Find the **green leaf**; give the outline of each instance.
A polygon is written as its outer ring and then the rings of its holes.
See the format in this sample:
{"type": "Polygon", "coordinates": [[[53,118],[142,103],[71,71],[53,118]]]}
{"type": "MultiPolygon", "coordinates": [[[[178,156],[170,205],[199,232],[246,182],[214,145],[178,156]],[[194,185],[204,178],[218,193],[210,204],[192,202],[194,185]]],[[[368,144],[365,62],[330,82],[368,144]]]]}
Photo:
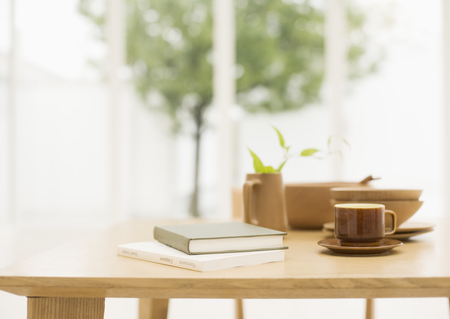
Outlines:
{"type": "Polygon", "coordinates": [[[280,172],[281,170],[284,166],[287,161],[287,158],[285,161],[281,163],[277,170],[277,172],[280,172]]]}
{"type": "Polygon", "coordinates": [[[328,140],[328,148],[330,148],[332,139],[334,138],[338,138],[342,140],[342,142],[346,144],[349,149],[350,149],[350,145],[347,140],[342,137],[338,136],[330,136],[328,140]]]}
{"type": "Polygon", "coordinates": [[[300,155],[303,156],[311,156],[320,151],[320,150],[312,148],[310,149],[306,149],[302,151],[300,155]]]}
{"type": "Polygon", "coordinates": [[[248,149],[253,159],[253,165],[256,173],[264,173],[264,170],[265,168],[262,162],[259,158],[254,152],[249,149],[248,149]]]}
{"type": "Polygon", "coordinates": [[[350,150],[350,145],[346,139],[342,138],[341,137],[342,140],[348,147],[350,150]]]}
{"type": "Polygon", "coordinates": [[[283,163],[282,164],[278,170],[277,170],[271,166],[264,166],[262,162],[259,158],[254,152],[249,149],[248,149],[253,159],[253,165],[256,173],[275,173],[280,171],[286,161],[283,163]]]}
{"type": "Polygon", "coordinates": [[[285,146],[285,142],[283,137],[280,131],[274,126],[272,126],[277,133],[278,137],[279,137],[279,141],[280,145],[282,148],[286,148],[285,146]]]}
{"type": "Polygon", "coordinates": [[[266,166],[265,168],[264,166],[263,173],[273,173],[278,172],[271,166],[266,166]]]}

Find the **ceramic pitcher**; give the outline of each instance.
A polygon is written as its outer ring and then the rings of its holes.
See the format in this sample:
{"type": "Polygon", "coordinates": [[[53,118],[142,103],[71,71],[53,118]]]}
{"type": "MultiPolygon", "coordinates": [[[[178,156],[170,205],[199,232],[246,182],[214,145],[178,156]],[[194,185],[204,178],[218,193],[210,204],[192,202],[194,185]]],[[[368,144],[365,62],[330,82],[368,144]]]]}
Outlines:
{"type": "Polygon", "coordinates": [[[268,173],[266,174],[258,173],[248,174],[243,188],[244,194],[244,222],[281,231],[285,231],[287,228],[287,220],[284,195],[284,188],[281,173],[268,173]]]}

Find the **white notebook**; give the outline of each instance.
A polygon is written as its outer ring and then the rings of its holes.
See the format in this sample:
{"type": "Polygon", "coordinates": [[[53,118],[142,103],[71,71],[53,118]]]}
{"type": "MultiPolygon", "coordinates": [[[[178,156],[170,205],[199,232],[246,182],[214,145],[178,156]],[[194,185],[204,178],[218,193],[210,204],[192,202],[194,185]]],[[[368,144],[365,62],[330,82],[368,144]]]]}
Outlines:
{"type": "Polygon", "coordinates": [[[285,254],[285,250],[278,250],[260,251],[237,253],[210,254],[200,255],[189,255],[156,241],[142,242],[119,245],[117,251],[118,255],[148,261],[189,269],[199,271],[208,271],[221,270],[235,267],[257,265],[270,262],[284,261],[285,254]]]}

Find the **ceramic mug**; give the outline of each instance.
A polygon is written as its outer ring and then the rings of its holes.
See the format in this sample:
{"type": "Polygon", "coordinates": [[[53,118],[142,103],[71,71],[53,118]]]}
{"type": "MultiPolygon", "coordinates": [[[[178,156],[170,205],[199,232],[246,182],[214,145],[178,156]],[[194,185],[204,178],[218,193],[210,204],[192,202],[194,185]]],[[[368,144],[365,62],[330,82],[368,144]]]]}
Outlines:
{"type": "Polygon", "coordinates": [[[364,245],[378,245],[380,241],[387,235],[395,233],[397,226],[397,218],[395,213],[389,210],[385,210],[385,206],[381,204],[346,203],[348,204],[337,204],[334,206],[335,212],[335,236],[339,241],[341,245],[353,246],[364,245]],[[385,227],[385,214],[392,216],[392,229],[386,233],[385,227]]]}

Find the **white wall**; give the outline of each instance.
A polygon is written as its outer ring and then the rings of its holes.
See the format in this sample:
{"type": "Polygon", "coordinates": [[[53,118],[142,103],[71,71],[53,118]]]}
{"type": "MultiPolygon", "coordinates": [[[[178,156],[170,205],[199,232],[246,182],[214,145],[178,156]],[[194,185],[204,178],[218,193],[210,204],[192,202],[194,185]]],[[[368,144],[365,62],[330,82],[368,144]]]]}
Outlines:
{"type": "MultiPolygon", "coordinates": [[[[43,224],[103,223],[109,220],[108,190],[110,162],[108,156],[108,123],[109,113],[106,86],[102,84],[85,83],[74,81],[48,81],[19,81],[17,107],[17,209],[22,223],[43,224]]],[[[131,117],[125,119],[122,113],[122,133],[128,141],[123,151],[128,153],[121,162],[130,174],[121,180],[127,184],[125,191],[131,195],[130,213],[140,216],[167,216],[172,214],[174,206],[174,189],[176,172],[174,139],[171,135],[167,119],[144,108],[132,89],[124,89],[123,103],[131,109],[131,117]]],[[[7,165],[6,161],[7,133],[6,111],[4,102],[1,109],[0,160],[2,176],[6,176],[7,165]]],[[[0,191],[1,219],[6,219],[6,209],[8,194],[5,178],[0,178],[0,191]]],[[[5,86],[0,84],[0,90],[5,93],[5,86]]]]}
{"type": "Polygon", "coordinates": [[[103,87],[92,85],[75,85],[68,83],[45,85],[33,84],[18,86],[17,115],[17,208],[20,216],[25,220],[33,221],[43,219],[65,220],[69,217],[75,219],[104,218],[107,197],[106,190],[108,161],[106,149],[107,117],[107,106],[106,93],[103,87]]]}
{"type": "Polygon", "coordinates": [[[141,217],[148,217],[152,216],[163,217],[173,216],[179,194],[178,181],[177,158],[183,158],[176,153],[176,137],[172,134],[169,119],[162,114],[150,111],[142,106],[137,102],[134,108],[134,123],[132,126],[133,162],[131,170],[132,176],[131,188],[132,198],[132,211],[134,215],[141,217]]]}

